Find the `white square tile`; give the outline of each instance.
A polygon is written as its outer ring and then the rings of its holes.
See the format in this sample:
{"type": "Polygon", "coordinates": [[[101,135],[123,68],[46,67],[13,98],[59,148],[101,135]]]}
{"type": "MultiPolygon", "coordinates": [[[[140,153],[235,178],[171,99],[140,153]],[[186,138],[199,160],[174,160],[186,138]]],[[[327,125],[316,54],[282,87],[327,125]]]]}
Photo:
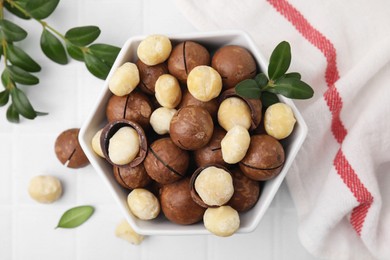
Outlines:
{"type": "Polygon", "coordinates": [[[2,134],[0,132],[0,163],[1,167],[0,174],[1,178],[0,185],[0,205],[12,205],[12,178],[13,174],[12,165],[13,149],[14,151],[12,135],[2,134]]]}
{"type": "Polygon", "coordinates": [[[12,210],[12,206],[0,206],[0,231],[1,229],[0,236],[0,259],[12,259],[12,251],[14,243],[13,244],[12,235],[12,214],[13,214],[12,210]]]}

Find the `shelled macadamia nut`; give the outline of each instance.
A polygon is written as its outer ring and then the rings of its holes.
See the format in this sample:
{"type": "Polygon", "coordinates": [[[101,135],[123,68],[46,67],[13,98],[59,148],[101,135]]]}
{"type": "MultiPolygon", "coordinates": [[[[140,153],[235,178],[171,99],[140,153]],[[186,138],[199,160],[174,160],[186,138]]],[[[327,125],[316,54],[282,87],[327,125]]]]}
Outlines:
{"type": "Polygon", "coordinates": [[[174,108],[180,103],[182,95],[181,90],[179,83],[175,77],[169,74],[165,74],[160,76],[157,80],[155,84],[155,96],[159,104],[164,107],[170,108],[174,108]]]}
{"type": "Polygon", "coordinates": [[[144,239],[144,236],[137,233],[133,230],[133,229],[125,219],[124,219],[120,221],[116,227],[115,231],[115,235],[119,238],[123,239],[129,242],[134,245],[138,245],[141,244],[144,239]]]}
{"type": "Polygon", "coordinates": [[[172,48],[171,42],[169,38],[163,35],[150,35],[141,41],[137,49],[137,54],[139,59],[148,66],[152,66],[157,64],[162,63],[167,60],[171,52],[172,48]]]}
{"type": "MultiPolygon", "coordinates": [[[[205,205],[210,206],[220,206],[225,204],[229,201],[232,196],[234,192],[233,182],[231,174],[226,170],[221,167],[211,166],[207,166],[198,174],[194,176],[194,190],[199,197],[205,205]]],[[[196,202],[200,202],[198,201],[195,199],[196,202]]]]}
{"type": "Polygon", "coordinates": [[[191,70],[197,66],[202,65],[210,65],[210,55],[208,51],[205,47],[198,43],[191,41],[185,41],[180,43],[174,47],[168,60],[168,67],[169,73],[173,75],[182,83],[186,83],[187,77],[191,70]]]}
{"type": "Polygon", "coordinates": [[[257,68],[255,60],[251,54],[248,50],[240,46],[234,45],[227,45],[217,50],[212,59],[212,67],[217,70],[220,74],[223,80],[223,86],[228,89],[233,88],[240,82],[246,79],[254,78],[257,73],[257,68]]]}
{"type": "Polygon", "coordinates": [[[115,95],[119,96],[123,96],[128,94],[132,92],[138,84],[140,80],[139,74],[139,70],[135,64],[130,62],[126,62],[116,69],[114,73],[110,79],[109,80],[108,85],[111,92],[115,95]]]}
{"type": "Polygon", "coordinates": [[[134,128],[126,126],[121,128],[111,137],[109,141],[108,154],[111,161],[115,164],[120,165],[124,165],[129,163],[136,157],[139,152],[140,142],[140,138],[137,131],[134,128]]]}
{"type": "Polygon", "coordinates": [[[173,183],[164,185],[160,188],[160,200],[162,212],[163,212],[167,219],[174,223],[185,225],[193,224],[202,220],[205,209],[192,200],[190,192],[190,180],[188,177],[173,183]]]}
{"type": "Polygon", "coordinates": [[[214,208],[208,208],[205,212],[203,219],[204,225],[208,231],[218,236],[227,237],[233,235],[238,229],[240,225],[240,220],[238,212],[230,206],[222,206],[214,208]]]}
{"type": "Polygon", "coordinates": [[[229,130],[225,136],[221,141],[221,148],[223,160],[229,164],[233,164],[237,163],[242,160],[245,156],[250,144],[251,139],[248,130],[240,125],[236,125],[229,130]]]}
{"type": "Polygon", "coordinates": [[[284,103],[275,103],[267,108],[264,115],[264,126],[267,133],[277,139],[283,139],[287,137],[292,133],[296,120],[293,112],[290,106],[284,103]]]}
{"type": "Polygon", "coordinates": [[[228,131],[233,127],[237,125],[240,125],[248,130],[251,126],[252,118],[250,109],[248,105],[240,98],[236,97],[231,97],[222,101],[219,107],[218,112],[218,119],[219,125],[228,131]]]}
{"type": "Polygon", "coordinates": [[[85,166],[89,164],[89,161],[82,149],[78,140],[78,136],[80,129],[78,128],[74,128],[63,131],[58,137],[55,142],[55,152],[57,157],[61,163],[70,168],[80,168],[85,166]]]}
{"type": "Polygon", "coordinates": [[[222,81],[221,77],[217,71],[211,67],[204,65],[200,65],[191,70],[188,76],[187,81],[187,86],[190,93],[196,98],[201,101],[206,102],[217,97],[220,93],[222,89],[222,81]]]}
{"type": "Polygon", "coordinates": [[[98,155],[103,158],[105,157],[101,147],[100,140],[101,134],[103,129],[100,129],[100,130],[96,132],[92,139],[91,145],[94,152],[98,155]]]}
{"type": "Polygon", "coordinates": [[[51,203],[59,199],[62,194],[62,187],[61,183],[59,179],[53,176],[47,175],[40,175],[32,178],[29,183],[28,190],[30,197],[38,202],[43,203],[51,203]]]}
{"type": "Polygon", "coordinates": [[[139,165],[132,167],[128,166],[128,165],[124,167],[113,166],[113,170],[114,176],[117,182],[123,187],[127,189],[143,188],[150,184],[152,181],[145,169],[143,164],[139,164],[139,165]]]}
{"type": "Polygon", "coordinates": [[[145,64],[140,60],[139,59],[136,63],[136,64],[139,70],[140,78],[140,82],[138,87],[139,87],[141,91],[149,95],[154,95],[155,93],[155,84],[157,80],[160,76],[164,74],[168,74],[168,70],[167,65],[164,61],[164,63],[157,64],[153,66],[149,66],[145,64]]]}
{"type": "Polygon", "coordinates": [[[160,107],[153,111],[153,112],[150,118],[150,123],[153,129],[157,134],[162,135],[169,133],[170,123],[172,119],[172,118],[177,111],[177,110],[172,108],[172,109],[164,107],[160,107]]]}
{"type": "Polygon", "coordinates": [[[133,189],[129,194],[127,198],[128,205],[131,212],[138,218],[142,220],[150,220],[156,218],[160,212],[160,204],[158,200],[154,194],[147,190],[142,188],[133,189]]]}

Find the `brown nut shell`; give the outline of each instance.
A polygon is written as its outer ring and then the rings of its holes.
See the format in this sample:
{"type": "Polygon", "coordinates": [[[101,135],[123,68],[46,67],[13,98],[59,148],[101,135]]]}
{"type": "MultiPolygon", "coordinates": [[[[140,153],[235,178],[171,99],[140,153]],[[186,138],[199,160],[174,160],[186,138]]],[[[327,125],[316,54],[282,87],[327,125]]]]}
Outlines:
{"type": "Polygon", "coordinates": [[[205,208],[212,207],[219,207],[215,205],[209,205],[204,202],[197,192],[195,188],[195,182],[200,173],[207,168],[212,166],[215,167],[222,169],[231,174],[231,173],[228,169],[221,165],[215,164],[208,164],[210,165],[205,165],[198,168],[195,171],[192,175],[190,179],[190,190],[192,199],[200,206],[205,208]]]}
{"type": "Polygon", "coordinates": [[[134,167],[128,167],[130,166],[123,167],[113,166],[113,173],[116,180],[121,186],[127,189],[143,188],[150,184],[152,180],[151,179],[146,172],[146,171],[142,163],[134,167]]]}
{"type": "Polygon", "coordinates": [[[143,92],[149,95],[154,95],[155,93],[155,84],[160,75],[167,74],[168,72],[168,68],[166,63],[161,63],[153,66],[149,66],[144,63],[140,60],[139,59],[136,63],[136,64],[138,68],[140,76],[140,82],[138,86],[142,92],[143,92]]]}
{"type": "Polygon", "coordinates": [[[126,119],[138,123],[144,130],[148,129],[150,125],[149,123],[150,117],[153,111],[153,107],[151,102],[148,97],[144,94],[138,91],[134,91],[129,94],[121,97],[113,95],[109,98],[106,108],[106,116],[108,121],[110,122],[122,119],[126,119]]]}
{"type": "Polygon", "coordinates": [[[250,146],[247,152],[245,157],[240,161],[239,166],[243,173],[248,177],[254,180],[261,181],[268,180],[278,175],[282,169],[285,159],[285,153],[283,147],[280,142],[276,139],[268,135],[252,135],[250,146]]]}
{"type": "Polygon", "coordinates": [[[210,65],[210,55],[207,49],[203,46],[198,43],[191,41],[185,41],[180,43],[174,47],[168,60],[168,67],[169,73],[176,77],[181,83],[186,83],[187,77],[190,71],[197,66],[202,65],[210,65]]]}
{"type": "Polygon", "coordinates": [[[170,136],[173,142],[179,147],[186,150],[195,150],[200,148],[206,145],[212,137],[214,126],[213,120],[207,110],[201,107],[193,106],[187,106],[178,110],[171,120],[170,127],[170,136]]]}
{"type": "Polygon", "coordinates": [[[240,46],[234,45],[227,45],[217,50],[212,59],[212,67],[222,76],[223,85],[225,89],[233,88],[240,82],[246,79],[254,78],[257,73],[257,69],[256,62],[254,58],[250,52],[246,49],[240,46]]]}
{"type": "Polygon", "coordinates": [[[241,99],[246,102],[246,103],[249,107],[251,112],[251,116],[252,120],[250,129],[248,130],[253,130],[257,128],[259,125],[261,121],[262,117],[262,103],[260,99],[254,99],[244,98],[240,96],[236,93],[234,87],[233,89],[229,89],[222,92],[219,98],[220,103],[224,100],[231,97],[237,97],[241,99]]]}
{"type": "Polygon", "coordinates": [[[111,164],[115,166],[122,167],[134,167],[142,163],[146,157],[147,149],[147,139],[144,131],[140,125],[135,122],[124,119],[116,120],[117,121],[110,122],[103,128],[100,139],[101,148],[106,160],[111,164]],[[124,165],[117,165],[111,161],[108,153],[109,141],[112,136],[121,128],[126,126],[134,128],[137,132],[139,137],[140,144],[139,151],[138,155],[128,164],[124,165]]]}
{"type": "Polygon", "coordinates": [[[198,106],[206,109],[210,114],[213,119],[216,121],[219,104],[218,103],[218,99],[216,98],[206,102],[203,102],[197,99],[191,95],[187,88],[186,88],[184,92],[183,93],[181,102],[177,108],[181,108],[187,106],[198,106]]]}
{"type": "Polygon", "coordinates": [[[64,131],[58,136],[55,142],[55,153],[60,162],[66,166],[70,168],[80,168],[85,166],[89,164],[89,160],[84,153],[80,145],[78,140],[78,136],[80,129],[78,128],[73,128],[64,131]]]}
{"type": "Polygon", "coordinates": [[[173,183],[162,186],[160,190],[160,200],[161,208],[166,218],[172,222],[177,224],[186,225],[193,224],[198,222],[202,220],[204,213],[206,209],[200,206],[196,203],[193,200],[190,193],[190,179],[188,177],[173,183]]]}
{"type": "Polygon", "coordinates": [[[226,131],[220,127],[218,126],[214,128],[213,134],[210,140],[207,145],[201,148],[194,151],[193,156],[194,154],[194,159],[198,167],[201,167],[205,165],[213,164],[217,164],[221,165],[225,167],[229,167],[229,164],[228,164],[223,160],[221,146],[221,141],[224,137],[226,135],[226,131]]]}
{"type": "Polygon", "coordinates": [[[243,174],[241,170],[237,167],[231,170],[233,178],[234,192],[233,196],[227,204],[239,212],[247,211],[253,207],[257,202],[259,198],[260,194],[260,184],[259,182],[249,178],[243,174]]]}
{"type": "Polygon", "coordinates": [[[189,155],[187,151],[181,149],[175,145],[169,137],[165,137],[157,140],[150,145],[149,150],[144,162],[144,166],[148,174],[152,179],[161,184],[166,184],[171,183],[177,181],[181,179],[187,174],[187,170],[189,165],[189,155]]]}

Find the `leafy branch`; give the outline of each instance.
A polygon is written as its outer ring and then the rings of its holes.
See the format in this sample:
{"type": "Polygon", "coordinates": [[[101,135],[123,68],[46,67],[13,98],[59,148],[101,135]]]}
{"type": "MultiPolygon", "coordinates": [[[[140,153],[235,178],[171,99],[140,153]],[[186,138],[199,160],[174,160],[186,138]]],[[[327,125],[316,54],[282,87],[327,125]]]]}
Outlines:
{"type": "Polygon", "coordinates": [[[291,48],[289,42],[283,41],[276,46],[271,55],[268,70],[268,76],[263,72],[258,74],[252,79],[246,79],[236,85],[235,90],[238,95],[248,98],[260,98],[264,106],[269,106],[274,103],[279,102],[279,100],[276,94],[279,94],[292,99],[308,99],[312,97],[314,93],[313,89],[306,83],[301,80],[301,75],[297,72],[286,73],[290,66],[291,60],[291,48]]]}
{"type": "Polygon", "coordinates": [[[14,44],[23,40],[29,35],[25,30],[16,24],[4,18],[4,10],[6,10],[11,14],[26,20],[34,20],[43,26],[40,41],[40,46],[44,54],[53,61],[59,64],[67,64],[71,58],[85,63],[88,70],[95,76],[101,79],[106,78],[120,50],[118,47],[101,43],[92,43],[99,37],[101,30],[96,26],[86,26],[71,28],[64,35],[44,21],[44,20],[54,12],[60,0],[0,0],[0,56],[3,56],[4,69],[1,75],[1,80],[4,87],[4,91],[0,91],[0,107],[9,104],[6,113],[7,120],[16,123],[20,122],[20,116],[29,119],[33,119],[39,116],[48,114],[34,109],[25,93],[17,84],[24,85],[35,85],[39,83],[39,79],[33,74],[38,72],[42,69],[37,62],[21,48],[14,44]]]}

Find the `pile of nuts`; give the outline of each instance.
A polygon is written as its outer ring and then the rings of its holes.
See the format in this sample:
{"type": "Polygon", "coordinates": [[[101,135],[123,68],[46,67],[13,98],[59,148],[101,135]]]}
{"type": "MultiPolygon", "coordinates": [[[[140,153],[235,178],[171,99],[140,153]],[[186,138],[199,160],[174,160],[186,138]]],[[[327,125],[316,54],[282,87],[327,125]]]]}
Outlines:
{"type": "Polygon", "coordinates": [[[239,213],[250,210],[258,201],[261,191],[261,182],[271,179],[280,173],[285,159],[285,152],[280,140],[288,137],[293,130],[295,122],[294,114],[289,106],[283,103],[277,103],[265,109],[259,99],[248,99],[238,96],[234,90],[235,85],[245,79],[253,78],[258,72],[256,62],[250,52],[243,47],[234,45],[223,46],[213,52],[195,41],[171,42],[168,37],[161,35],[150,35],[140,42],[137,51],[138,61],[127,61],[115,70],[108,82],[110,90],[113,94],[108,101],[106,109],[107,125],[96,133],[92,141],[92,146],[96,154],[106,159],[113,167],[113,175],[119,184],[130,191],[128,198],[129,209],[138,219],[151,220],[162,214],[171,222],[183,225],[188,225],[202,221],[207,230],[218,236],[229,236],[235,233],[240,225],[239,213]]]}

